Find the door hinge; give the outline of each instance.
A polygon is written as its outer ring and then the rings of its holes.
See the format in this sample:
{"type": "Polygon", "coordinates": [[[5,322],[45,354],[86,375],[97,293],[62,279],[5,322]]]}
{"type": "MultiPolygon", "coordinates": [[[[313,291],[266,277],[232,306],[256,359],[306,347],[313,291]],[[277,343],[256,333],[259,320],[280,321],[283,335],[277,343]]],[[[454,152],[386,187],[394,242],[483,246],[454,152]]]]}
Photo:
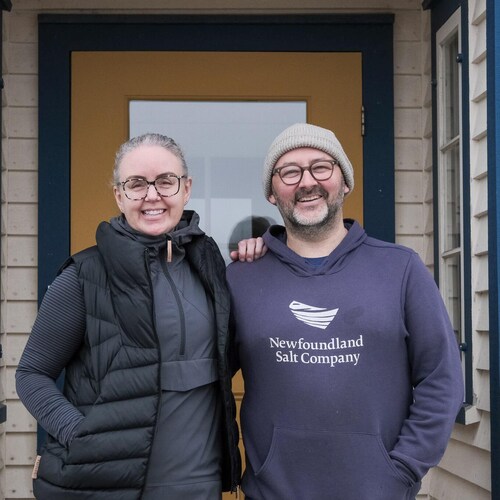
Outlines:
{"type": "Polygon", "coordinates": [[[364,137],[365,133],[365,113],[364,106],[362,106],[361,109],[361,136],[364,137]]]}

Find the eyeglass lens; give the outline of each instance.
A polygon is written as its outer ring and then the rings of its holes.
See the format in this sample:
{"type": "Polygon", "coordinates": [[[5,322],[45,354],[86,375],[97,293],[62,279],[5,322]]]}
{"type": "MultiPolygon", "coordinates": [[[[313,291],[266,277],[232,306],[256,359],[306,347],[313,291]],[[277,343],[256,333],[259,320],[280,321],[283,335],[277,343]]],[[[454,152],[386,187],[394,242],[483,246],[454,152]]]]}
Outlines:
{"type": "Polygon", "coordinates": [[[160,196],[165,197],[174,196],[179,191],[180,185],[180,180],[182,177],[171,175],[159,177],[153,181],[147,181],[146,179],[138,178],[133,178],[129,179],[123,183],[124,194],[131,200],[139,200],[144,199],[147,195],[150,185],[153,185],[160,196]]]}
{"type": "Polygon", "coordinates": [[[282,181],[286,184],[291,185],[299,183],[303,176],[304,171],[308,170],[314,179],[318,181],[324,181],[329,179],[332,175],[334,167],[336,163],[332,161],[320,161],[314,163],[307,167],[302,167],[298,165],[289,165],[276,169],[282,181]]]}

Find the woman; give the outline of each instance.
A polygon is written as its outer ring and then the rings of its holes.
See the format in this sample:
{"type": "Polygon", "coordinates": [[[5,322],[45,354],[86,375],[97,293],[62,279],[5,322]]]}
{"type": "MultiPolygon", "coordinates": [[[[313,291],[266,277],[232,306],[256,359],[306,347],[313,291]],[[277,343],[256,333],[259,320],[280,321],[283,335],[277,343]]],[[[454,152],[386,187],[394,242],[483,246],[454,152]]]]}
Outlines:
{"type": "MultiPolygon", "coordinates": [[[[225,281],[225,264],[215,243],[198,226],[198,214],[183,209],[191,194],[191,182],[182,151],[172,139],[158,134],[147,134],[123,143],[116,155],[114,173],[114,196],[122,215],[99,225],[96,235],[97,245],[74,255],[66,263],[45,296],[16,374],[17,390],[22,401],[50,436],[34,469],[34,494],[39,500],[106,499],[184,499],[220,499],[222,491],[236,490],[240,475],[240,459],[237,447],[238,436],[227,360],[229,299],[225,281]],[[65,368],[64,391],[60,392],[54,382],[65,368]]],[[[260,255],[253,240],[249,254],[260,255]]]]}

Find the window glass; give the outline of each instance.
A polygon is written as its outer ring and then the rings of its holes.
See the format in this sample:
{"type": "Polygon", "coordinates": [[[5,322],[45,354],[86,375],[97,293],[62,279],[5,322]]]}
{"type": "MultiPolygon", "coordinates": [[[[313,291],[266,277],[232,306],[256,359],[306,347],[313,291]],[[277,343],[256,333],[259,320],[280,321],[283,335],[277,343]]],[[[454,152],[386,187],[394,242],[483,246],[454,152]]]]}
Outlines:
{"type": "Polygon", "coordinates": [[[463,324],[463,307],[464,293],[462,280],[463,274],[463,212],[461,148],[462,139],[461,135],[460,64],[459,60],[460,46],[460,14],[458,10],[437,34],[437,79],[438,83],[437,94],[438,116],[437,132],[438,142],[438,180],[439,192],[438,199],[440,264],[439,262],[440,288],[457,337],[457,342],[463,342],[464,331],[463,324]]]}
{"type": "Polygon", "coordinates": [[[461,342],[461,318],[462,314],[461,309],[461,271],[460,254],[456,253],[448,256],[444,261],[446,281],[442,286],[445,292],[444,300],[450,317],[451,323],[457,339],[457,342],[461,342]]]}
{"type": "Polygon", "coordinates": [[[444,80],[443,78],[444,91],[443,96],[445,101],[444,105],[445,109],[445,140],[448,141],[459,135],[459,77],[458,79],[459,66],[457,62],[458,52],[458,33],[454,33],[445,44],[443,47],[444,53],[444,80]]]}
{"type": "Polygon", "coordinates": [[[460,222],[461,218],[460,174],[460,157],[459,144],[455,142],[443,155],[445,175],[443,179],[444,183],[444,201],[446,208],[444,216],[445,225],[444,230],[444,251],[448,251],[461,246],[460,222]]]}
{"type": "Polygon", "coordinates": [[[189,174],[193,179],[192,197],[185,208],[197,211],[200,216],[200,227],[216,240],[226,261],[229,262],[229,251],[235,248],[238,241],[244,238],[261,235],[270,224],[280,223],[281,217],[277,209],[264,198],[262,183],[262,172],[264,159],[271,142],[283,129],[295,123],[307,121],[305,101],[278,102],[196,101],[146,101],[136,100],[130,102],[130,138],[148,132],[160,133],[172,137],[181,147],[185,153],[189,174]]]}

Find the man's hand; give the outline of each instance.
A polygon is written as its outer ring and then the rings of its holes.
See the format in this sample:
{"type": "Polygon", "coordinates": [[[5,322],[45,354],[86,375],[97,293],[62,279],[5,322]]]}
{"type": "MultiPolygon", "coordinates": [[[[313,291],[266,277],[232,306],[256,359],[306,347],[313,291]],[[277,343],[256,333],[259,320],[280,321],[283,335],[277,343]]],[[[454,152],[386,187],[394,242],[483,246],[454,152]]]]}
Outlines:
{"type": "Polygon", "coordinates": [[[262,238],[258,237],[259,238],[253,238],[241,240],[238,244],[238,250],[230,252],[230,256],[233,261],[239,260],[241,262],[251,262],[260,258],[264,256],[267,251],[267,247],[266,247],[262,238]]]}

